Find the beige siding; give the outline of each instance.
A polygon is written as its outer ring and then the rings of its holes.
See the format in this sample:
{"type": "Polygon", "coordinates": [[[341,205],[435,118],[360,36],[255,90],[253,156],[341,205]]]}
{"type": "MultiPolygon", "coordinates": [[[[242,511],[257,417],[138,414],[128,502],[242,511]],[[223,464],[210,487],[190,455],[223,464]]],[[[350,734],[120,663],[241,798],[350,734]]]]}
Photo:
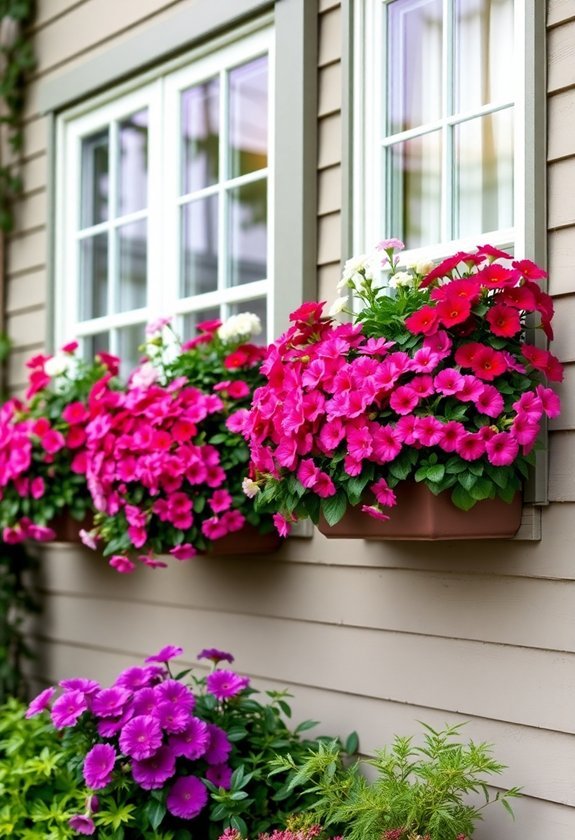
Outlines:
{"type": "MultiPolygon", "coordinates": [[[[435,725],[466,720],[468,736],[495,743],[497,756],[508,765],[500,785],[522,785],[526,796],[517,802],[515,824],[498,812],[488,813],[476,840],[573,840],[575,833],[575,719],[572,712],[575,689],[575,348],[575,221],[572,185],[575,181],[575,0],[549,0],[549,250],[550,292],[557,298],[557,353],[568,363],[562,387],[564,414],[551,423],[550,505],[543,510],[541,542],[389,543],[292,539],[272,558],[199,559],[155,572],[143,568],[133,577],[116,576],[96,554],[56,546],[43,551],[41,570],[46,612],[32,632],[42,656],[32,670],[37,685],[79,673],[110,681],[119,670],[168,643],[182,644],[190,661],[201,647],[215,645],[235,651],[238,668],[252,676],[258,685],[293,689],[296,718],[313,717],[323,722],[321,731],[343,733],[357,727],[363,749],[369,752],[396,734],[417,731],[421,719],[435,725]]],[[[25,142],[25,194],[18,209],[18,227],[9,244],[8,325],[17,346],[9,367],[13,387],[22,387],[28,354],[38,349],[45,335],[46,259],[46,121],[36,113],[39,82],[129,39],[130,35],[193,1],[139,0],[40,0],[36,30],[40,61],[37,80],[31,86],[25,142]]],[[[318,80],[318,295],[328,301],[335,297],[342,254],[342,16],[339,0],[319,0],[320,28],[318,80]]]]}

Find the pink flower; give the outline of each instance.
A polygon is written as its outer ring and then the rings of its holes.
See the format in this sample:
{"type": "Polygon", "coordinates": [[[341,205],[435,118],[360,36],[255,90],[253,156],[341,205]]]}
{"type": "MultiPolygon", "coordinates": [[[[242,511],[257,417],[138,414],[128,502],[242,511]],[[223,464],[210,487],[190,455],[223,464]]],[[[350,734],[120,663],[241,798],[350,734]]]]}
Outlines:
{"type": "Polygon", "coordinates": [[[402,418],[395,427],[391,425],[379,426],[373,431],[373,459],[380,463],[385,463],[394,460],[402,449],[402,444],[404,439],[400,425],[405,418],[402,418]]]}
{"type": "Polygon", "coordinates": [[[181,756],[191,760],[194,760],[204,755],[210,743],[210,734],[207,723],[195,717],[191,717],[183,731],[175,735],[170,737],[169,746],[174,756],[179,757],[181,756]]]}
{"type": "Polygon", "coordinates": [[[398,414],[403,415],[410,414],[420,401],[420,397],[408,386],[399,386],[392,394],[390,400],[390,405],[398,414]]]}
{"type": "Polygon", "coordinates": [[[376,498],[378,503],[384,506],[391,507],[396,505],[397,501],[395,493],[389,486],[384,478],[380,478],[377,482],[371,485],[370,489],[376,498]]]}
{"type": "Polygon", "coordinates": [[[198,815],[203,809],[207,803],[208,799],[208,792],[205,786],[199,779],[194,776],[180,776],[171,788],[166,799],[166,807],[171,814],[182,819],[192,819],[198,815]]]}
{"type": "Polygon", "coordinates": [[[519,413],[514,419],[511,428],[512,433],[518,443],[524,446],[529,446],[533,445],[540,431],[540,426],[539,422],[533,420],[529,415],[519,413]]]}
{"type": "Polygon", "coordinates": [[[560,412],[560,408],[561,404],[559,396],[549,388],[547,388],[541,385],[537,385],[537,395],[540,401],[543,410],[547,417],[552,418],[557,417],[560,412]]]}
{"type": "Polygon", "coordinates": [[[45,483],[43,477],[37,476],[31,480],[30,485],[30,494],[34,500],[38,500],[44,495],[45,491],[45,483]]]}
{"type": "Polygon", "coordinates": [[[315,464],[312,459],[303,459],[300,463],[296,474],[297,478],[304,487],[311,490],[315,485],[319,473],[319,469],[315,464]]]}
{"type": "Polygon", "coordinates": [[[445,368],[434,378],[434,386],[436,390],[446,396],[457,394],[461,388],[464,382],[463,377],[457,369],[453,368],[445,368]]]}
{"type": "Polygon", "coordinates": [[[127,574],[133,572],[136,567],[134,563],[128,558],[124,556],[120,555],[113,555],[109,561],[109,565],[113,568],[118,572],[123,574],[127,574]]]}
{"type": "Polygon", "coordinates": [[[455,450],[463,459],[471,461],[476,460],[484,454],[485,450],[485,443],[483,437],[478,433],[466,433],[461,436],[456,443],[455,450]]]}
{"type": "Polygon", "coordinates": [[[437,444],[446,452],[452,452],[457,450],[457,447],[460,440],[465,434],[465,428],[460,422],[451,420],[443,424],[441,430],[441,437],[437,444]]]}
{"type": "Polygon", "coordinates": [[[83,423],[89,419],[90,415],[86,406],[80,402],[73,402],[65,406],[62,412],[62,418],[71,425],[75,425],[83,423]]]}
{"type": "Polygon", "coordinates": [[[316,480],[313,490],[320,498],[326,498],[335,495],[336,492],[336,488],[330,476],[326,472],[319,471],[316,480]]]}
{"type": "Polygon", "coordinates": [[[196,658],[199,660],[203,659],[207,659],[216,665],[221,661],[226,661],[230,664],[234,662],[234,658],[232,654],[228,652],[215,648],[211,648],[207,649],[202,649],[198,654],[196,658]]]}
{"type": "Polygon", "coordinates": [[[208,501],[208,503],[214,513],[219,513],[228,510],[232,504],[232,498],[228,491],[224,489],[219,489],[214,492],[212,496],[208,501]]]}
{"type": "Polygon", "coordinates": [[[396,238],[388,238],[390,239],[385,239],[376,244],[375,249],[381,251],[386,251],[390,250],[399,251],[403,250],[405,248],[405,244],[400,240],[396,238]]]}
{"type": "Polygon", "coordinates": [[[457,397],[460,401],[471,402],[475,402],[483,392],[485,387],[482,381],[473,375],[463,375],[461,378],[461,383],[460,388],[457,393],[457,397]]]}
{"type": "Polygon", "coordinates": [[[406,318],[405,323],[406,328],[415,334],[419,334],[430,335],[436,332],[439,324],[438,313],[436,307],[424,306],[406,318]]]}
{"type": "Polygon", "coordinates": [[[36,696],[30,703],[27,709],[25,716],[27,718],[33,717],[39,714],[48,708],[51,700],[56,690],[55,687],[49,687],[36,696]]]}
{"type": "Polygon", "coordinates": [[[361,511],[367,514],[373,518],[377,519],[381,521],[386,521],[390,519],[389,515],[384,514],[378,507],[365,504],[361,506],[361,511]]]}
{"type": "Polygon", "coordinates": [[[480,412],[490,417],[494,418],[499,416],[503,410],[504,406],[504,399],[495,386],[485,385],[481,393],[475,401],[475,405],[480,412]]]}
{"type": "Polygon", "coordinates": [[[197,549],[190,543],[184,543],[171,549],[170,549],[169,553],[173,556],[178,560],[183,561],[190,559],[197,555],[197,549]]]}
{"type": "Polygon", "coordinates": [[[131,698],[131,692],[123,688],[115,686],[103,689],[96,694],[93,698],[91,708],[94,715],[98,717],[102,717],[106,718],[119,716],[123,713],[127,704],[131,698]]]}
{"type": "Polygon", "coordinates": [[[424,446],[431,447],[437,445],[441,440],[444,434],[443,425],[438,419],[432,416],[417,417],[414,426],[414,438],[424,446]]]}
{"type": "Polygon", "coordinates": [[[208,731],[210,739],[208,748],[204,755],[205,760],[211,765],[218,765],[224,763],[227,759],[231,751],[232,747],[226,732],[215,724],[207,724],[208,731]]]}
{"type": "Polygon", "coordinates": [[[150,663],[165,663],[182,655],[183,651],[182,647],[171,645],[169,645],[164,647],[156,654],[150,656],[145,659],[145,662],[150,663]]]}
{"type": "Polygon", "coordinates": [[[234,672],[223,670],[216,670],[209,674],[206,679],[206,685],[207,691],[215,696],[218,700],[222,701],[236,695],[249,686],[249,678],[240,676],[234,672]]]}
{"type": "Polygon", "coordinates": [[[54,726],[57,730],[67,727],[74,726],[78,719],[88,707],[86,697],[83,692],[74,690],[65,692],[53,704],[51,715],[54,726]]]}
{"type": "Polygon", "coordinates": [[[132,775],[136,783],[145,790],[150,790],[162,788],[165,782],[175,774],[175,757],[172,750],[168,746],[163,746],[150,758],[142,760],[136,760],[132,761],[132,775]]]}
{"type": "Polygon", "coordinates": [[[163,738],[159,722],[156,718],[148,715],[141,715],[133,718],[124,726],[120,734],[119,743],[123,753],[135,759],[140,760],[149,758],[155,754],[162,744],[163,738]]]}
{"type": "Polygon", "coordinates": [[[71,817],[68,822],[69,825],[76,834],[93,835],[96,830],[95,822],[87,815],[79,815],[79,814],[71,817]]]}
{"type": "Polygon", "coordinates": [[[281,514],[277,513],[272,516],[274,525],[279,535],[284,538],[288,536],[291,527],[289,521],[281,514]]]}
{"type": "Polygon", "coordinates": [[[54,454],[63,448],[66,442],[62,433],[54,429],[51,429],[42,436],[40,441],[45,451],[50,454],[54,454]]]}
{"type": "Polygon", "coordinates": [[[494,466],[505,466],[514,462],[517,457],[519,449],[519,445],[517,439],[510,433],[502,432],[494,435],[491,439],[486,442],[486,451],[488,459],[494,466]]]}
{"type": "Polygon", "coordinates": [[[213,784],[226,790],[230,788],[231,783],[232,769],[227,764],[223,763],[221,764],[213,765],[207,768],[206,774],[206,778],[213,784]]]}

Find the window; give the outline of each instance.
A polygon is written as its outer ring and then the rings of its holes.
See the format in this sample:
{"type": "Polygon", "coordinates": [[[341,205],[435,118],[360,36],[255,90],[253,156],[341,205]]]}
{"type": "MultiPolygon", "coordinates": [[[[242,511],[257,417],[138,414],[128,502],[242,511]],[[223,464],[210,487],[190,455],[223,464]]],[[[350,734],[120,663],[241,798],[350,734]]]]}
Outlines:
{"type": "Polygon", "coordinates": [[[517,164],[522,160],[521,99],[518,93],[522,67],[513,50],[521,24],[513,0],[363,0],[359,30],[364,35],[365,51],[356,46],[362,65],[357,74],[357,118],[364,127],[364,143],[356,146],[356,168],[362,220],[354,238],[365,247],[385,235],[402,238],[410,252],[436,256],[459,247],[486,241],[511,247],[514,243],[517,220],[517,164]]]}
{"type": "Polygon", "coordinates": [[[242,311],[256,312],[262,320],[265,342],[272,288],[270,204],[272,161],[272,100],[273,43],[271,31],[265,28],[189,62],[151,73],[139,85],[117,90],[62,115],[59,121],[57,268],[57,336],[61,341],[73,335],[80,338],[87,356],[104,349],[120,356],[127,371],[136,364],[147,321],[164,314],[176,315],[176,326],[185,337],[193,336],[196,322],[242,311]]]}

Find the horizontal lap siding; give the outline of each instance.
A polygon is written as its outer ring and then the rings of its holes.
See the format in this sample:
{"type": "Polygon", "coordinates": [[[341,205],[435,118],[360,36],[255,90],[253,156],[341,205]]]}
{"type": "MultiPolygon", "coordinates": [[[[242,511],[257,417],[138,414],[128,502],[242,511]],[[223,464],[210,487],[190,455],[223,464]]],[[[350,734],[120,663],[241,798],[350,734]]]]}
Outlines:
{"type": "MultiPolygon", "coordinates": [[[[575,1],[555,0],[549,3],[550,88],[549,105],[549,248],[550,292],[555,296],[558,315],[556,351],[568,364],[562,390],[564,414],[551,422],[550,495],[557,502],[542,510],[542,542],[384,543],[292,539],[272,558],[199,559],[158,572],[142,569],[132,577],[117,576],[94,554],[56,547],[44,550],[41,568],[45,613],[33,629],[41,656],[31,669],[38,685],[78,673],[110,682],[119,670],[168,643],[182,644],[190,661],[201,647],[214,645],[234,650],[238,667],[262,687],[288,687],[294,692],[294,720],[310,717],[323,721],[320,732],[344,734],[357,727],[366,753],[391,740],[394,733],[416,733],[421,719],[433,725],[468,720],[465,735],[494,743],[497,757],[508,766],[499,783],[524,786],[525,797],[515,804],[516,823],[496,811],[489,812],[473,840],[572,840],[575,836],[575,721],[572,710],[575,685],[575,567],[573,561],[575,509],[575,345],[573,340],[575,239],[572,193],[575,153],[575,1]]],[[[341,56],[342,14],[338,0],[319,0],[320,24],[318,83],[318,295],[330,301],[335,295],[343,255],[341,242],[342,172],[341,56]]],[[[9,257],[9,310],[18,345],[10,366],[14,383],[22,381],[29,340],[38,340],[45,292],[45,232],[37,224],[45,200],[46,160],[41,138],[44,127],[33,111],[33,88],[27,140],[26,191],[9,257]]],[[[152,4],[122,3],[121,19],[94,20],[95,1],[44,0],[39,9],[40,76],[80,64],[83,55],[95,54],[127,37],[125,26],[152,26],[154,20],[140,21],[152,4]],[[95,21],[91,39],[68,43],[72,21],[95,21]]],[[[155,3],[159,14],[171,14],[171,3],[155,3]]]]}

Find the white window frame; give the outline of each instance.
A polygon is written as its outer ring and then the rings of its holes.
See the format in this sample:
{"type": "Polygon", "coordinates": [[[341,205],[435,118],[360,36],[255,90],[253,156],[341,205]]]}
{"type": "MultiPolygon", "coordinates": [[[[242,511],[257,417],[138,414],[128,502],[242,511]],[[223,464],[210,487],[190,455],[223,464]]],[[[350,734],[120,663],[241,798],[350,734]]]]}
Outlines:
{"type": "MultiPolygon", "coordinates": [[[[74,337],[81,338],[136,324],[144,324],[160,315],[182,315],[203,309],[266,297],[268,332],[273,333],[274,291],[273,275],[274,233],[274,103],[275,77],[274,30],[267,20],[247,25],[173,61],[160,66],[64,112],[56,120],[56,204],[54,334],[56,345],[74,337]],[[180,249],[179,193],[181,141],[180,92],[196,83],[264,54],[268,54],[268,167],[256,173],[219,181],[216,190],[223,190],[222,184],[238,186],[265,175],[268,184],[267,279],[223,289],[223,262],[226,232],[220,201],[218,291],[184,298],[178,296],[180,249]],[[83,236],[78,231],[80,200],[80,161],[81,139],[113,122],[144,108],[149,108],[148,208],[90,228],[90,232],[148,217],[147,305],[142,308],[81,321],[79,309],[79,264],[77,240],[83,236]]],[[[221,97],[220,119],[225,116],[225,98],[221,97]]],[[[113,271],[115,255],[110,253],[108,264],[113,271]]],[[[116,164],[111,156],[110,169],[116,164]]]]}
{"type": "MultiPolygon", "coordinates": [[[[351,226],[352,250],[356,253],[371,249],[379,239],[397,236],[398,232],[386,229],[383,146],[429,132],[431,124],[385,138],[386,89],[385,76],[387,61],[384,7],[393,0],[361,0],[354,5],[353,119],[355,128],[352,160],[353,176],[352,186],[354,211],[351,226]]],[[[487,242],[503,248],[512,248],[515,254],[523,256],[530,252],[525,240],[526,174],[526,69],[525,50],[527,17],[526,2],[515,0],[514,5],[514,130],[513,227],[453,240],[445,238],[440,242],[408,250],[402,253],[402,262],[435,261],[458,250],[472,250],[478,243],[487,242]]],[[[500,110],[510,103],[500,102],[496,107],[488,106],[452,118],[443,116],[432,127],[439,128],[500,110]]],[[[447,144],[443,144],[442,205],[446,208],[448,179],[446,168],[449,163],[447,144]]],[[[444,93],[453,84],[444,65],[444,93]]],[[[448,14],[449,0],[443,0],[444,15],[448,14]]]]}

